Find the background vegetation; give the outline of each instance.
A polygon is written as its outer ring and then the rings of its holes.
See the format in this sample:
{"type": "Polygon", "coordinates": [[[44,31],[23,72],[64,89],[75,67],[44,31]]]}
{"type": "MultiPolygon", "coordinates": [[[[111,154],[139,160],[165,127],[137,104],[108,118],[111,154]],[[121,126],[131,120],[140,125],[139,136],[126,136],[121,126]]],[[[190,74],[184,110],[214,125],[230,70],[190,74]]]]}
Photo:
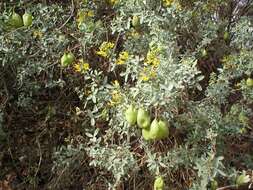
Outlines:
{"type": "Polygon", "coordinates": [[[249,0],[79,0],[31,0],[1,0],[0,5],[0,127],[0,189],[74,189],[101,190],[105,189],[132,190],[152,189],[156,177],[161,176],[165,184],[164,189],[182,190],[225,189],[247,189],[252,182],[253,154],[253,83],[253,16],[253,1],[249,0]],[[167,121],[169,128],[169,136],[162,140],[144,140],[140,128],[128,125],[124,113],[130,103],[136,107],[147,109],[152,118],[162,118],[167,121]],[[14,12],[21,16],[28,12],[33,18],[32,24],[18,26],[12,23],[14,12]],[[62,62],[62,55],[72,53],[75,58],[74,62],[62,62]]]}

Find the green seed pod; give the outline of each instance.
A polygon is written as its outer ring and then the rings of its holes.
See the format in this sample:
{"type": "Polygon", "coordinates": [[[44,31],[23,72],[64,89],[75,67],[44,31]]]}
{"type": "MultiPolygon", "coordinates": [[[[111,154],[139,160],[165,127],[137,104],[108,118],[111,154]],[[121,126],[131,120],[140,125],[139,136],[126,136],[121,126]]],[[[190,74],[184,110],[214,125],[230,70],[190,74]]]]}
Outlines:
{"type": "Polygon", "coordinates": [[[251,87],[249,88],[253,87],[253,79],[249,78],[246,80],[246,83],[247,87],[251,87]]]}
{"type": "Polygon", "coordinates": [[[150,135],[152,139],[156,140],[163,139],[167,137],[168,137],[169,133],[169,129],[167,123],[161,120],[159,121],[156,119],[154,119],[151,124],[150,129],[150,135]]]}
{"type": "Polygon", "coordinates": [[[137,111],[133,105],[130,105],[126,111],[125,112],[125,117],[127,121],[130,125],[135,125],[137,121],[137,111]]]}
{"type": "Polygon", "coordinates": [[[18,28],[23,26],[23,21],[20,15],[14,12],[13,13],[11,17],[10,23],[13,27],[18,28]]]}
{"type": "Polygon", "coordinates": [[[152,139],[150,134],[150,130],[148,129],[142,129],[142,135],[145,140],[151,140],[152,139]]]}
{"type": "Polygon", "coordinates": [[[157,177],[154,183],[154,190],[163,190],[164,188],[164,184],[165,186],[163,178],[160,176],[158,177],[157,177]]]}
{"type": "Polygon", "coordinates": [[[139,16],[135,15],[134,15],[132,19],[132,26],[134,27],[138,27],[140,24],[140,20],[139,16]]]}
{"type": "Polygon", "coordinates": [[[61,58],[61,65],[65,67],[66,66],[68,65],[68,58],[66,53],[64,53],[64,54],[61,58]]]}
{"type": "Polygon", "coordinates": [[[22,16],[23,18],[23,20],[24,26],[28,27],[32,25],[33,19],[32,15],[28,13],[26,13],[22,16]]]}
{"type": "Polygon", "coordinates": [[[218,182],[216,180],[212,180],[210,185],[211,189],[212,190],[216,190],[218,187],[218,182]]]}
{"type": "Polygon", "coordinates": [[[71,52],[67,54],[67,56],[69,64],[71,64],[75,61],[75,57],[73,53],[71,52]]]}
{"type": "Polygon", "coordinates": [[[245,171],[243,174],[239,175],[236,179],[236,185],[240,186],[244,184],[249,182],[250,180],[250,179],[249,175],[246,175],[245,171]]]}
{"type": "Polygon", "coordinates": [[[229,34],[227,31],[225,32],[224,33],[223,38],[225,41],[229,40],[230,35],[229,34]]]}
{"type": "Polygon", "coordinates": [[[150,120],[151,120],[148,112],[145,110],[141,108],[138,110],[137,117],[137,123],[140,128],[149,128],[150,124],[150,120]]]}

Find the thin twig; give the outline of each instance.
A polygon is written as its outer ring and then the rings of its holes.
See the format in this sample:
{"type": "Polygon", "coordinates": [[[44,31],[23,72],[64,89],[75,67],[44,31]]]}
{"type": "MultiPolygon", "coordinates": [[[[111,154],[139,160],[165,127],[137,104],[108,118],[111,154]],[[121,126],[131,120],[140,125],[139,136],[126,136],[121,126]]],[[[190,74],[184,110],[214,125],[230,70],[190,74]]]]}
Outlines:
{"type": "Polygon", "coordinates": [[[73,17],[75,8],[74,4],[74,0],[72,0],[71,14],[68,18],[63,24],[63,25],[58,28],[60,30],[67,24],[72,17],[73,17]]]}
{"type": "Polygon", "coordinates": [[[235,185],[228,185],[230,186],[226,186],[215,189],[218,190],[224,190],[234,188],[238,187],[235,185]]]}
{"type": "Polygon", "coordinates": [[[115,52],[119,41],[120,35],[121,37],[121,32],[119,32],[116,39],[115,44],[113,51],[114,54],[115,52]]]}
{"type": "Polygon", "coordinates": [[[36,177],[40,169],[42,161],[42,154],[41,147],[39,141],[39,136],[37,140],[36,140],[38,145],[39,151],[40,156],[38,165],[36,171],[35,176],[34,174],[34,179],[36,177]]]}

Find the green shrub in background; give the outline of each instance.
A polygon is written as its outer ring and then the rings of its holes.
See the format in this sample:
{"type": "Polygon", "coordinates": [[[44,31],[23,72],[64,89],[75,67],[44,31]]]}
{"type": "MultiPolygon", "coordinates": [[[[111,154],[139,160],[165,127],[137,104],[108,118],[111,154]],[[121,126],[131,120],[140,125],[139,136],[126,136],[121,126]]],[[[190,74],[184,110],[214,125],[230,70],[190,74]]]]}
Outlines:
{"type": "MultiPolygon", "coordinates": [[[[93,172],[94,178],[83,181],[84,189],[152,189],[156,179],[163,179],[160,189],[188,189],[195,190],[214,189],[218,186],[235,185],[243,169],[250,173],[253,161],[252,150],[243,150],[240,155],[233,147],[242,148],[241,144],[249,145],[252,138],[253,99],[252,76],[253,66],[253,26],[251,12],[253,1],[219,0],[206,1],[198,0],[164,0],[160,1],[142,0],[73,0],[69,3],[61,2],[30,3],[23,1],[15,3],[4,2],[0,4],[2,12],[0,19],[0,38],[1,96],[6,100],[1,109],[6,119],[11,112],[24,117],[26,113],[32,113],[46,132],[52,126],[63,123],[72,129],[61,129],[66,138],[55,145],[50,157],[52,177],[42,185],[47,188],[56,189],[69,189],[76,179],[71,181],[74,172],[93,172]],[[20,15],[29,14],[34,18],[23,26],[13,27],[13,12],[20,15]],[[151,123],[164,120],[164,135],[159,132],[160,125],[151,123]],[[143,135],[143,131],[137,125],[151,131],[154,137],[143,135]],[[146,114],[139,114],[141,108],[146,114]],[[95,186],[102,183],[103,187],[95,186]],[[141,126],[144,119],[145,125],[141,126]]],[[[32,186],[39,186],[38,172],[43,169],[39,168],[35,176],[31,171],[34,181],[32,186]]],[[[3,128],[9,134],[13,133],[11,128],[3,128]]],[[[247,180],[238,185],[252,182],[247,180]]]]}

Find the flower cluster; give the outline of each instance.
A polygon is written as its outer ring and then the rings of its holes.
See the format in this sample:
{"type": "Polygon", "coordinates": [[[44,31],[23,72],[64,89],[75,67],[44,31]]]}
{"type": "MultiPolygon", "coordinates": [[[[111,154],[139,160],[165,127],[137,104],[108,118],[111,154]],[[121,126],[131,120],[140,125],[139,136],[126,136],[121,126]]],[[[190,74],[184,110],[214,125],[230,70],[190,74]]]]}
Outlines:
{"type": "Polygon", "coordinates": [[[33,33],[33,37],[35,38],[39,38],[39,39],[43,37],[43,33],[42,32],[38,30],[34,30],[33,33]]]}
{"type": "Polygon", "coordinates": [[[122,51],[119,55],[118,59],[116,60],[116,64],[119,65],[121,65],[125,63],[129,58],[129,53],[126,51],[122,51]]]}
{"type": "Polygon", "coordinates": [[[163,0],[163,4],[166,8],[167,7],[171,6],[174,1],[175,0],[163,0]]]}
{"type": "Polygon", "coordinates": [[[89,70],[90,66],[89,63],[85,63],[83,59],[80,59],[79,62],[74,65],[74,67],[75,71],[80,73],[84,73],[89,70]]]}
{"type": "Polygon", "coordinates": [[[145,81],[149,81],[147,80],[154,79],[157,75],[157,69],[160,64],[159,54],[161,50],[160,48],[151,48],[148,52],[145,60],[144,63],[146,65],[143,69],[143,70],[140,74],[140,80],[145,81]]]}
{"type": "Polygon", "coordinates": [[[132,28],[132,29],[127,32],[126,31],[126,36],[128,39],[132,39],[136,40],[140,38],[141,35],[140,32],[135,29],[132,28]]]}
{"type": "Polygon", "coordinates": [[[157,75],[156,69],[153,67],[144,67],[142,72],[140,74],[140,80],[143,81],[149,81],[150,79],[154,79],[157,75]]]}
{"type": "Polygon", "coordinates": [[[114,43],[110,42],[104,42],[100,45],[99,49],[100,50],[95,53],[98,53],[96,54],[105,58],[108,58],[110,54],[110,52],[114,47],[114,43]]]}
{"type": "Polygon", "coordinates": [[[81,24],[85,22],[88,18],[90,18],[94,16],[94,11],[90,10],[85,10],[87,11],[80,10],[79,12],[78,10],[77,17],[77,21],[76,19],[77,23],[79,29],[81,25],[81,24]]]}
{"type": "Polygon", "coordinates": [[[111,99],[108,104],[108,105],[112,107],[113,106],[115,106],[121,103],[122,102],[122,98],[123,98],[120,91],[120,86],[118,81],[116,79],[113,83],[113,88],[114,88],[111,92],[111,99]]]}
{"type": "Polygon", "coordinates": [[[109,4],[113,5],[112,6],[116,5],[119,1],[120,0],[109,0],[109,4]]]}
{"type": "Polygon", "coordinates": [[[151,65],[153,67],[158,67],[160,64],[160,58],[159,60],[158,56],[161,50],[158,48],[152,48],[147,54],[146,59],[144,63],[148,65],[151,65]]]}

